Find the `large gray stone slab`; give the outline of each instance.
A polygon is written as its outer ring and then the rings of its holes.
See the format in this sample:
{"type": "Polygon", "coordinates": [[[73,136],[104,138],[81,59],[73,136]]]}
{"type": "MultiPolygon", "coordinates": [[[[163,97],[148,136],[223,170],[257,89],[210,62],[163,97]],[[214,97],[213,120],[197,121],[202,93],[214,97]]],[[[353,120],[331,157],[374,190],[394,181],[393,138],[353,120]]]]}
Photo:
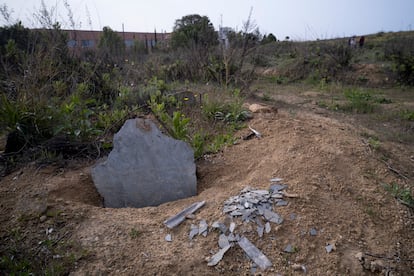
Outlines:
{"type": "Polygon", "coordinates": [[[174,139],[163,134],[151,120],[137,118],[128,120],[114,137],[113,149],[106,160],[100,162],[92,168],[92,177],[97,190],[104,199],[104,206],[114,208],[156,206],[163,203],[196,195],[196,188],[197,182],[193,151],[187,143],[174,139]]]}

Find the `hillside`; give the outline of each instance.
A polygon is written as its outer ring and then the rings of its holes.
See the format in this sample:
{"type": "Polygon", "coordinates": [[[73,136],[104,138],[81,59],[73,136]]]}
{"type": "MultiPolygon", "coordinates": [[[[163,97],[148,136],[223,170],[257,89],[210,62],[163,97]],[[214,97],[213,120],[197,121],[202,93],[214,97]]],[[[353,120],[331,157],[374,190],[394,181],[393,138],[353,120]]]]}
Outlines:
{"type": "MultiPolygon", "coordinates": [[[[412,235],[414,228],[414,88],[407,84],[401,84],[400,74],[392,68],[395,61],[385,56],[384,48],[401,34],[378,34],[366,37],[364,49],[356,49],[347,57],[349,49],[329,41],[298,43],[284,42],[262,45],[257,56],[249,61],[257,76],[248,88],[242,91],[212,84],[163,82],[160,78],[119,94],[113,109],[143,100],[134,96],[136,91],[148,93],[173,90],[190,92],[179,105],[170,98],[152,99],[151,112],[130,109],[106,126],[104,134],[93,140],[94,145],[109,146],[114,131],[110,126],[129,117],[144,116],[165,124],[164,132],[177,135],[176,128],[168,129],[173,109],[179,107],[179,117],[190,118],[185,139],[194,146],[194,138],[199,130],[193,126],[203,126],[205,147],[197,160],[198,194],[194,197],[145,208],[103,208],[101,199],[92,182],[90,171],[97,158],[94,149],[81,156],[42,152],[39,159],[23,162],[36,147],[25,155],[7,159],[10,171],[0,181],[0,254],[0,272],[9,275],[33,272],[37,274],[68,275],[303,275],[411,275],[414,270],[414,242],[412,235]],[[259,189],[269,190],[271,178],[282,178],[286,187],[286,205],[272,209],[284,219],[281,224],[271,223],[270,232],[259,236],[254,222],[244,223],[223,213],[224,202],[249,186],[259,189]],[[234,232],[249,239],[273,264],[264,272],[253,263],[235,242],[216,266],[207,266],[208,259],[218,251],[219,231],[211,226],[217,220],[229,227],[231,222],[237,223],[234,232]],[[191,204],[204,200],[206,205],[174,229],[168,229],[163,222],[191,204]],[[208,236],[198,235],[189,240],[191,224],[197,225],[205,219],[209,229],[208,236]],[[268,106],[265,113],[252,113],[252,118],[242,116],[247,106],[254,103],[268,106]],[[345,54],[346,64],[331,70],[332,60],[345,54]],[[262,138],[242,139],[250,133],[248,125],[261,133],[262,138]],[[165,240],[168,233],[173,241],[165,240]]],[[[82,117],[85,110],[97,111],[87,119],[97,131],[100,126],[94,124],[102,114],[95,103],[90,102],[69,114],[82,117]]],[[[139,68],[129,64],[122,69],[132,77],[139,68]]],[[[180,62],[174,67],[159,67],[178,74],[180,62]]]]}

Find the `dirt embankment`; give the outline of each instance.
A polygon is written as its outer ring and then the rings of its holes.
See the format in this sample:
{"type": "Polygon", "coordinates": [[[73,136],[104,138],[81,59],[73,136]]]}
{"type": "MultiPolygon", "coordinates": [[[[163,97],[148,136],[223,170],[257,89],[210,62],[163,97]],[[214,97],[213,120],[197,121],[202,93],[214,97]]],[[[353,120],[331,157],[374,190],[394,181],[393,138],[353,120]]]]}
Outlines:
{"type": "MultiPolygon", "coordinates": [[[[249,124],[262,133],[262,139],[241,140],[237,145],[227,148],[220,154],[209,156],[198,163],[198,196],[164,204],[160,206],[137,209],[112,209],[100,207],[100,200],[94,189],[89,174],[89,167],[62,170],[30,169],[15,173],[1,180],[1,212],[3,236],[18,220],[20,214],[28,211],[40,214],[53,209],[65,214],[65,227],[56,227],[56,231],[66,230],[69,237],[87,250],[86,257],[77,261],[73,270],[73,275],[220,275],[247,275],[254,271],[263,275],[287,275],[304,273],[294,269],[305,267],[308,275],[370,275],[390,271],[397,275],[408,275],[414,271],[413,217],[408,208],[400,204],[382,187],[380,183],[402,182],[400,178],[375,157],[375,153],[360,139],[361,128],[307,112],[290,113],[282,110],[277,113],[258,114],[249,124]],[[211,225],[216,220],[230,222],[222,212],[224,200],[239,193],[246,186],[265,189],[269,188],[269,178],[281,177],[288,186],[288,192],[299,196],[288,199],[289,205],[275,209],[285,220],[281,225],[272,224],[271,232],[259,238],[253,225],[238,223],[238,231],[255,244],[272,262],[272,267],[264,272],[256,269],[238,246],[232,247],[217,266],[208,267],[205,259],[218,251],[218,232],[211,231],[207,237],[197,236],[190,242],[188,235],[192,224],[204,219],[211,225]],[[169,231],[163,224],[164,220],[194,202],[206,200],[206,205],[196,213],[196,217],[169,231]],[[359,251],[365,254],[365,268],[355,256],[359,251]],[[285,253],[284,248],[289,244],[296,249],[291,253],[285,253]],[[333,245],[333,251],[329,254],[324,247],[328,244],[333,245]],[[172,242],[164,241],[167,233],[172,235],[172,242]],[[315,236],[308,234],[311,228],[318,230],[315,236]]],[[[48,217],[45,221],[32,223],[31,227],[43,232],[52,219],[48,217]]],[[[244,130],[238,135],[243,136],[248,130],[244,130]]],[[[413,152],[399,152],[413,155],[413,152]]]]}

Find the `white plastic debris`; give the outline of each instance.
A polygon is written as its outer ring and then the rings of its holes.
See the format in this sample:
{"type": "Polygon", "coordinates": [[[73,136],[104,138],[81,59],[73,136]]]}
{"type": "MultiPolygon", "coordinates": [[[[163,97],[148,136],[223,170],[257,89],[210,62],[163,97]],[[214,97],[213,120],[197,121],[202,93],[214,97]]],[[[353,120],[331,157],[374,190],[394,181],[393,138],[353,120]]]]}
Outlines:
{"type": "Polygon", "coordinates": [[[262,138],[262,137],[261,133],[254,129],[249,126],[248,126],[251,131],[255,134],[257,138],[260,138],[258,139],[262,138]]]}

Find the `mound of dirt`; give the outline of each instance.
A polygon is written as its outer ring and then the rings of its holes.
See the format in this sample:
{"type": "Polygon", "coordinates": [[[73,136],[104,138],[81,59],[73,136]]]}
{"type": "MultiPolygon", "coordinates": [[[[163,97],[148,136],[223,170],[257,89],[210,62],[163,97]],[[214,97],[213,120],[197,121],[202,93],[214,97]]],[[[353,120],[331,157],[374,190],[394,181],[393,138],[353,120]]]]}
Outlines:
{"type": "MultiPolygon", "coordinates": [[[[278,113],[258,113],[248,124],[262,134],[262,139],[243,140],[219,154],[207,156],[198,163],[198,196],[164,204],[157,207],[113,209],[101,207],[99,198],[90,179],[90,164],[68,171],[51,171],[31,169],[5,177],[1,184],[1,230],[4,234],[15,222],[19,213],[31,210],[40,216],[46,209],[59,205],[67,213],[74,212],[83,214],[82,219],[75,219],[71,237],[90,253],[84,260],[79,260],[73,270],[74,275],[99,274],[128,275],[245,275],[256,272],[262,275],[289,274],[300,274],[304,267],[308,275],[368,275],[390,271],[397,275],[409,275],[414,269],[413,217],[408,208],[396,201],[380,184],[402,181],[376,158],[359,136],[360,130],[357,126],[342,123],[336,120],[305,112],[292,114],[280,109],[278,113]],[[204,218],[210,226],[216,220],[230,222],[223,212],[223,202],[228,198],[237,194],[247,186],[263,189],[269,189],[269,180],[275,177],[283,178],[288,187],[286,192],[299,195],[289,199],[289,205],[276,209],[285,221],[280,225],[272,224],[272,230],[259,238],[256,231],[247,225],[240,228],[243,234],[272,261],[272,267],[264,272],[255,267],[242,250],[236,246],[230,249],[216,266],[208,267],[206,260],[218,251],[218,232],[211,231],[206,237],[201,235],[189,240],[190,224],[197,224],[204,218]],[[168,230],[162,222],[196,201],[206,201],[206,205],[177,227],[168,230]],[[288,244],[295,249],[289,253],[283,251],[288,244]],[[166,234],[171,234],[172,242],[165,241],[166,234]],[[333,250],[328,254],[326,247],[329,243],[333,250]],[[310,235],[310,229],[316,230],[316,235],[310,235]]],[[[247,129],[239,133],[240,138],[247,134],[247,129]]]]}

